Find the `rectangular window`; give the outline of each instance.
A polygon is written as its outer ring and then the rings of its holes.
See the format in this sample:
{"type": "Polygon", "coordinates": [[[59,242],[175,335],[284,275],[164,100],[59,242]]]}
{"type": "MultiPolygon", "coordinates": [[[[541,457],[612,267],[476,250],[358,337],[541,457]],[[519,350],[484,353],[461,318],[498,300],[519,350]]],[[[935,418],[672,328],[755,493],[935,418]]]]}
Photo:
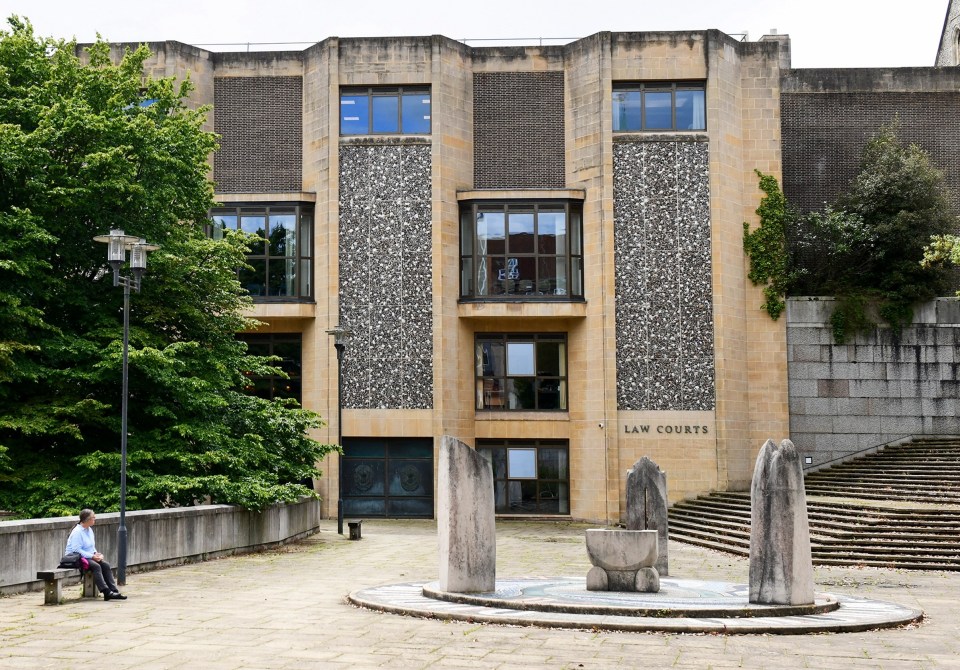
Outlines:
{"type": "Polygon", "coordinates": [[[562,515],[570,513],[569,488],[568,443],[564,440],[477,440],[477,452],[492,464],[495,488],[495,513],[502,514],[562,515]]]}
{"type": "Polygon", "coordinates": [[[278,356],[281,360],[273,365],[287,374],[286,378],[279,375],[264,376],[264,377],[249,375],[245,390],[249,393],[266,399],[283,398],[294,398],[299,404],[302,400],[301,363],[302,336],[298,333],[292,334],[272,333],[268,334],[239,334],[237,338],[247,343],[248,354],[259,356],[278,356]]]}
{"type": "Polygon", "coordinates": [[[340,134],[344,136],[354,135],[407,134],[431,134],[431,100],[429,88],[423,87],[364,87],[362,88],[346,88],[341,91],[340,104],[340,134]]]}
{"type": "Polygon", "coordinates": [[[705,116],[705,87],[703,83],[642,82],[613,84],[613,132],[670,131],[702,131],[706,129],[705,116]]]}
{"type": "Polygon", "coordinates": [[[493,300],[560,300],[581,299],[583,294],[580,202],[548,202],[464,203],[461,208],[461,298],[493,300]]]}
{"type": "Polygon", "coordinates": [[[291,204],[292,205],[242,206],[218,208],[211,211],[212,234],[215,238],[223,234],[223,230],[239,230],[252,235],[247,262],[249,266],[241,269],[238,274],[241,285],[258,301],[271,300],[312,299],[313,262],[312,257],[312,208],[291,204]]]}
{"type": "Polygon", "coordinates": [[[478,333],[475,340],[476,410],[567,411],[566,340],[564,333],[524,334],[498,334],[478,333]]]}

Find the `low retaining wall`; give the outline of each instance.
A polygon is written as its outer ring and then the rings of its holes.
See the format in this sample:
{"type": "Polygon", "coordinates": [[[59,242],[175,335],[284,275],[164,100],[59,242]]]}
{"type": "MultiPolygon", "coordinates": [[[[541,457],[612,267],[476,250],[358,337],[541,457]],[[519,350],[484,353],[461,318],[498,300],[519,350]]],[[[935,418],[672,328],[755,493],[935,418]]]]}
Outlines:
{"type": "Polygon", "coordinates": [[[958,403],[960,396],[960,299],[940,298],[916,307],[913,323],[896,334],[888,327],[877,327],[853,337],[846,345],[834,344],[829,318],[835,302],[832,298],[797,298],[787,300],[787,348],[789,377],[790,437],[806,459],[806,469],[912,436],[935,435],[960,435],[958,403]]]}
{"type": "MultiPolygon", "coordinates": [[[[133,572],[273,547],[317,533],[320,517],[319,500],[305,499],[295,504],[279,504],[258,513],[227,505],[211,505],[127,512],[128,550],[127,570],[133,572]]],[[[77,516],[0,522],[0,554],[4,559],[0,566],[0,595],[40,589],[43,583],[35,579],[37,570],[55,568],[62,556],[68,535],[78,521],[77,516]]],[[[97,546],[112,566],[117,566],[117,545],[118,513],[98,513],[94,528],[97,546]]]]}

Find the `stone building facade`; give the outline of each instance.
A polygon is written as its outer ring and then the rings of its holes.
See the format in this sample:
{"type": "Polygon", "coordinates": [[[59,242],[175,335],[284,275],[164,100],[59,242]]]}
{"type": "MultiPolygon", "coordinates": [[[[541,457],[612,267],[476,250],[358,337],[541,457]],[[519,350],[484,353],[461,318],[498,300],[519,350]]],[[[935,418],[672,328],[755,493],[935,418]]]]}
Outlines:
{"type": "Polygon", "coordinates": [[[938,47],[935,65],[942,67],[960,65],[960,3],[956,0],[949,0],[943,29],[940,42],[938,47]]]}
{"type": "Polygon", "coordinates": [[[671,499],[747,485],[759,445],[788,433],[785,327],[754,308],[763,300],[746,276],[741,223],[754,220],[759,195],[754,169],[781,176],[780,83],[790,55],[785,36],[743,43],[717,31],[660,33],[600,33],[562,46],[474,48],[443,37],[327,39],[301,52],[214,53],[173,42],[154,43],[151,73],[191,77],[197,87],[191,104],[213,104],[210,125],[222,138],[212,166],[219,206],[212,214],[216,224],[264,236],[241,280],[254,295],[253,315],[267,325],[248,337],[252,345],[286,355],[292,379],[281,384],[329,422],[315,437],[345,445],[341,462],[331,455],[317,485],[331,516],[340,497],[348,516],[433,516],[434,457],[441,435],[450,434],[478,449],[494,463],[498,513],[615,521],[623,517],[624,472],[645,454],[668,472],[671,499]],[[354,331],[342,357],[342,426],[338,421],[337,357],[326,331],[338,325],[354,331]]]}

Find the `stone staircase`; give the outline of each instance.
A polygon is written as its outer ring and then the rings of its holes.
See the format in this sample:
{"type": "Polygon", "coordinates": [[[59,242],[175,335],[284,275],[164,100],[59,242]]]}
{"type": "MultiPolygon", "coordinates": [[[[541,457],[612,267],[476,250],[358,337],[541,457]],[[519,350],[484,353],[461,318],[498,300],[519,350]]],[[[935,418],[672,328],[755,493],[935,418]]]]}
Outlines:
{"type": "MultiPolygon", "coordinates": [[[[960,439],[928,437],[898,445],[807,475],[805,480],[813,559],[815,565],[861,565],[923,570],[960,570],[960,439]]],[[[674,504],[669,511],[670,539],[745,556],[749,555],[750,501],[749,492],[718,492],[674,504]]]]}

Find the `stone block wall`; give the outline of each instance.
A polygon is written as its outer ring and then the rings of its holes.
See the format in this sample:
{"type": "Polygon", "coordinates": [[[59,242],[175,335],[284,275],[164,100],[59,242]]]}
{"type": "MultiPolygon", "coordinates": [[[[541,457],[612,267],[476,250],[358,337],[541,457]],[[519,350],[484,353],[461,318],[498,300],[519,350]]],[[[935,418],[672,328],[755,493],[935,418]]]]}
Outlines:
{"type": "Polygon", "coordinates": [[[341,143],[339,161],[339,324],[354,331],[343,365],[343,407],[353,409],[430,409],[433,404],[433,358],[431,148],[429,141],[406,140],[360,140],[341,143]]]}
{"type": "Polygon", "coordinates": [[[926,304],[916,311],[913,324],[898,335],[886,327],[879,327],[842,345],[834,344],[829,324],[833,299],[792,298],[787,303],[787,334],[790,398],[790,438],[811,462],[804,466],[809,468],[865,450],[912,436],[925,435],[960,435],[960,377],[960,300],[943,298],[926,304]]]}
{"type": "Polygon", "coordinates": [[[708,144],[704,138],[695,141],[673,139],[658,141],[618,141],[614,146],[614,221],[617,361],[617,404],[619,410],[713,410],[715,402],[711,260],[711,226],[709,198],[708,144]]]}

